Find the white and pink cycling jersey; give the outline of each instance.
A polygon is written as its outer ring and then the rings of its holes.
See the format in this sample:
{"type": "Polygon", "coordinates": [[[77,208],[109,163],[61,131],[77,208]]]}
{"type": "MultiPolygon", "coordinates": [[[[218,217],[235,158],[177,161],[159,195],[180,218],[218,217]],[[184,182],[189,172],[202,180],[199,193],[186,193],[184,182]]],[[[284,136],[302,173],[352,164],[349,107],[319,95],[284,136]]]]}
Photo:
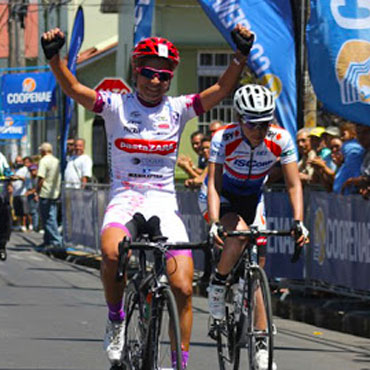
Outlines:
{"type": "Polygon", "coordinates": [[[161,220],[161,226],[162,234],[168,237],[171,242],[188,240],[185,227],[179,215],[175,195],[174,174],[180,139],[186,122],[203,112],[200,99],[198,94],[175,97],[169,97],[165,96],[160,104],[154,107],[144,106],[138,99],[136,94],[129,94],[123,95],[100,92],[93,111],[104,118],[107,137],[108,160],[110,168],[111,187],[110,202],[106,210],[102,227],[102,231],[110,227],[118,227],[127,232],[126,225],[136,212],[141,212],[147,219],[156,214],[161,220]]]}
{"type": "Polygon", "coordinates": [[[102,116],[105,120],[108,148],[108,159],[110,166],[111,190],[113,195],[122,190],[134,187],[140,189],[158,189],[162,191],[174,192],[174,169],[177,157],[180,137],[187,121],[202,113],[201,103],[197,94],[177,97],[169,97],[165,96],[160,104],[154,107],[144,106],[138,99],[136,94],[128,94],[124,95],[101,92],[98,96],[94,111],[102,116]]]}

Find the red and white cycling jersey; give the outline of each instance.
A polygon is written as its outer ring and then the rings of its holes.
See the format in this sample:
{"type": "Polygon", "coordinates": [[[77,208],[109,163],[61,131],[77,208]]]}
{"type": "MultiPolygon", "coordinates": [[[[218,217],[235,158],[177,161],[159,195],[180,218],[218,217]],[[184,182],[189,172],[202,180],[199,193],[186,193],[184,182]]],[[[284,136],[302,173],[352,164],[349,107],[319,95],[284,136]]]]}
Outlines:
{"type": "Polygon", "coordinates": [[[157,189],[163,191],[174,192],[174,169],[176,162],[180,137],[186,122],[203,112],[198,94],[175,97],[164,97],[160,105],[153,107],[147,107],[140,103],[135,93],[123,95],[100,92],[93,110],[105,119],[108,148],[108,159],[110,166],[111,187],[112,195],[125,189],[134,188],[143,190],[148,189],[157,189]]]}
{"type": "Polygon", "coordinates": [[[296,149],[289,133],[285,129],[275,126],[270,127],[265,138],[261,144],[253,149],[248,140],[244,135],[239,124],[230,124],[217,131],[212,139],[209,162],[223,164],[224,167],[223,176],[222,188],[228,192],[234,194],[247,195],[260,193],[269,171],[279,158],[282,165],[292,162],[297,161],[296,149]]]}

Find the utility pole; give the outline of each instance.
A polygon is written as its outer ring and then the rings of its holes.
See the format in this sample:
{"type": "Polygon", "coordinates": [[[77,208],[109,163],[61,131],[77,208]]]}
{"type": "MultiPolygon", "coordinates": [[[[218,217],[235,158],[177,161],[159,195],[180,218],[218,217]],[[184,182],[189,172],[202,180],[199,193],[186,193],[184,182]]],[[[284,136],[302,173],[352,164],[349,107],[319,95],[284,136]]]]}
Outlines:
{"type": "MultiPolygon", "coordinates": [[[[8,9],[9,18],[8,19],[9,48],[8,67],[12,68],[17,67],[25,67],[25,57],[24,34],[24,19],[27,13],[27,5],[25,1],[21,0],[9,0],[8,9]]],[[[12,161],[14,160],[16,155],[21,151],[21,145],[18,144],[17,140],[11,140],[9,145],[8,152],[12,161]]],[[[27,148],[22,148],[22,152],[27,148]]],[[[26,154],[26,153],[21,153],[21,155],[26,154]]]]}
{"type": "Polygon", "coordinates": [[[309,9],[309,5],[307,0],[295,1],[297,0],[291,0],[294,18],[296,47],[296,60],[297,65],[296,70],[297,92],[297,128],[299,129],[303,127],[312,127],[316,126],[316,122],[317,100],[310,81],[307,65],[306,36],[306,27],[308,19],[309,9]]]}

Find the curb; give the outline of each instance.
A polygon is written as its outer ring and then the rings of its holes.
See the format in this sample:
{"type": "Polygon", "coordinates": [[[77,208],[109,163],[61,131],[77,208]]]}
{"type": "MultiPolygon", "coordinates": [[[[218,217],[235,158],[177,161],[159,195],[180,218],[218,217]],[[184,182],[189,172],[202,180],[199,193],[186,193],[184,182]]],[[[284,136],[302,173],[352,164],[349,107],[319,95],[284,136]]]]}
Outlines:
{"type": "Polygon", "coordinates": [[[316,326],[349,334],[370,338],[370,302],[357,299],[351,299],[347,297],[339,298],[337,296],[333,298],[328,293],[326,298],[319,298],[311,296],[302,296],[293,291],[285,300],[281,300],[278,295],[272,295],[272,301],[273,311],[276,316],[286,319],[302,322],[316,326]]]}

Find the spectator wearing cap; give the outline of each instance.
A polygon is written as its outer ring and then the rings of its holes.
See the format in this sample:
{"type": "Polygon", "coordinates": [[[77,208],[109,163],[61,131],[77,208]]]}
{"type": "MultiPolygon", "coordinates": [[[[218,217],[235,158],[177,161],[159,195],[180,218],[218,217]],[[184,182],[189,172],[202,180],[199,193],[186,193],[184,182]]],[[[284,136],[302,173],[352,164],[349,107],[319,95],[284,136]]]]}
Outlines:
{"type": "Polygon", "coordinates": [[[310,130],[307,128],[303,128],[298,131],[296,136],[296,140],[299,154],[300,154],[300,159],[298,163],[299,176],[303,184],[311,183],[314,175],[314,167],[309,162],[314,159],[316,155],[315,151],[311,148],[311,142],[309,136],[310,130]]]}
{"type": "Polygon", "coordinates": [[[39,197],[37,193],[37,176],[38,168],[37,164],[33,163],[28,167],[30,173],[30,177],[28,181],[26,181],[27,192],[26,193],[28,203],[29,213],[29,230],[39,231],[39,212],[38,208],[39,202],[39,197]]]}
{"type": "Polygon", "coordinates": [[[351,177],[345,181],[342,187],[342,191],[351,186],[356,186],[359,190],[360,194],[362,194],[365,199],[369,199],[370,193],[370,126],[358,124],[357,123],[356,128],[357,137],[360,144],[365,150],[365,152],[360,171],[360,176],[356,177],[351,177]]]}
{"type": "Polygon", "coordinates": [[[57,203],[60,193],[61,176],[59,166],[59,161],[52,153],[52,145],[45,141],[39,148],[41,156],[41,161],[40,159],[37,175],[38,179],[37,186],[37,192],[39,196],[39,208],[44,230],[44,242],[42,246],[62,246],[62,238],[58,230],[57,219],[57,203]]]}
{"type": "Polygon", "coordinates": [[[341,139],[343,143],[341,150],[343,157],[343,163],[338,170],[335,176],[333,187],[333,191],[338,194],[343,193],[344,195],[353,194],[359,190],[352,184],[342,188],[346,181],[350,178],[360,176],[362,163],[364,155],[364,149],[357,140],[356,125],[349,122],[340,125],[341,139]]]}

